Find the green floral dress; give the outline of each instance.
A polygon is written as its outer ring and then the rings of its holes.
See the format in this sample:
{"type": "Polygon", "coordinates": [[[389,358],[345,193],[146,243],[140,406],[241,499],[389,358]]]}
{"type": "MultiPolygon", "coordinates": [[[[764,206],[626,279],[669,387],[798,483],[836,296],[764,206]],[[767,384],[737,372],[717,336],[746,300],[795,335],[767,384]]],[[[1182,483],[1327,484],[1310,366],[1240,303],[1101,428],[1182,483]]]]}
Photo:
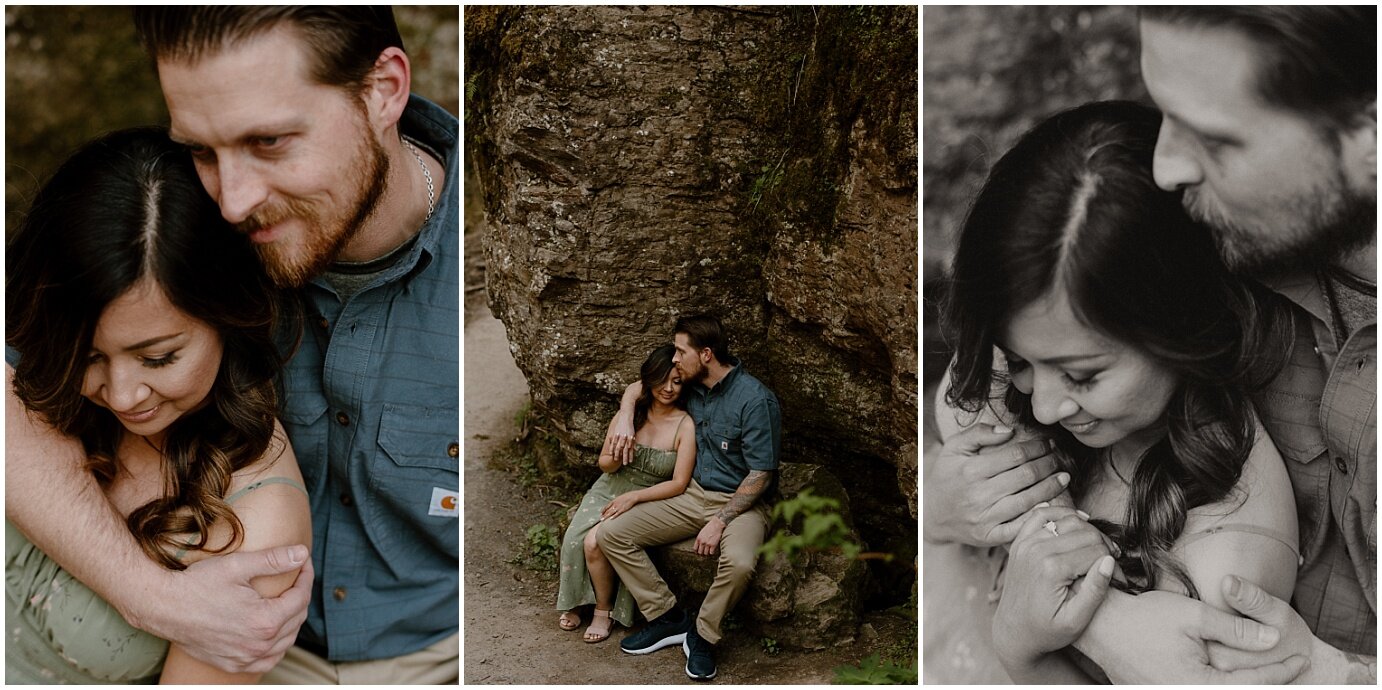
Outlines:
{"type": "MultiPolygon", "coordinates": [[[[585,495],[566,532],[562,544],[558,600],[556,608],[560,611],[567,611],[582,605],[595,604],[596,597],[585,563],[583,542],[587,533],[600,521],[603,508],[618,495],[658,484],[671,478],[676,464],[676,451],[656,449],[637,444],[632,462],[613,473],[602,474],[585,495]]],[[[611,617],[625,627],[631,626],[637,606],[632,597],[622,583],[617,583],[617,591],[611,617]]]]}

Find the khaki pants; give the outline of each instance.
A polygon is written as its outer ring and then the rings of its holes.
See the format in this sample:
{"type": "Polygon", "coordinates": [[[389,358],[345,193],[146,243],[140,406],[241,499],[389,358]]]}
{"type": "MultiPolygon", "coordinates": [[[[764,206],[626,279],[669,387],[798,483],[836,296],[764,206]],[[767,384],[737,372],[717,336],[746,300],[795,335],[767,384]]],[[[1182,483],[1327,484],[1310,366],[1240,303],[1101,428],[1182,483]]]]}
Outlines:
{"type": "MultiPolygon", "coordinates": [[[[643,615],[650,621],[672,609],[677,600],[655,568],[646,551],[648,547],[676,542],[696,535],[734,494],[706,490],[693,480],[683,494],[667,499],[640,504],[615,518],[601,523],[597,538],[604,553],[636,601],[643,615]]],[[[755,506],[729,523],[721,538],[716,575],[697,616],[697,630],[705,640],[715,644],[722,638],[721,621],[746,590],[757,563],[757,549],[762,543],[768,527],[767,512],[760,506],[755,506]]]]}
{"type": "Polygon", "coordinates": [[[260,684],[352,685],[441,684],[457,684],[459,680],[459,638],[458,632],[423,650],[399,657],[359,662],[331,662],[297,646],[292,647],[278,665],[259,680],[260,684]]]}

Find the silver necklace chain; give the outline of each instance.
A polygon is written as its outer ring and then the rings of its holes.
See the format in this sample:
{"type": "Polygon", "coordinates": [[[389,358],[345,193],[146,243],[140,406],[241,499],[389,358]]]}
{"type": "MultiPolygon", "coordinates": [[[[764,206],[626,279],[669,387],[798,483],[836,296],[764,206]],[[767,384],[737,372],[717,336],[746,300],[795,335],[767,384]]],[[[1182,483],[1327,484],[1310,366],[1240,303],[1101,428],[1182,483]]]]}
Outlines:
{"type": "Polygon", "coordinates": [[[433,179],[417,148],[406,138],[401,138],[402,142],[409,150],[416,160],[424,176],[426,184],[428,201],[428,210],[424,222],[428,221],[432,217],[434,209],[435,192],[433,179]]]}

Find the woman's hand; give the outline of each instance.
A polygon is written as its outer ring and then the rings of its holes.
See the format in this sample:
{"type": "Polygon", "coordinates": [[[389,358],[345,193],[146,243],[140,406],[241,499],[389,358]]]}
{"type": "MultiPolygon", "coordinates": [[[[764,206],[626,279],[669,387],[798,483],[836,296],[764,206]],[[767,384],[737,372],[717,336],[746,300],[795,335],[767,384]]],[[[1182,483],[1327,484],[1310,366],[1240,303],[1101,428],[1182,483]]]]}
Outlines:
{"type": "Polygon", "coordinates": [[[640,502],[637,492],[627,492],[616,497],[601,511],[602,519],[611,519],[629,510],[640,502]]]}
{"type": "Polygon", "coordinates": [[[1039,503],[1051,501],[1065,490],[1070,475],[1058,471],[1050,442],[1042,439],[1015,441],[1012,429],[980,423],[952,435],[938,453],[928,452],[923,489],[925,493],[923,527],[926,538],[934,543],[952,542],[980,546],[1005,545],[1012,541],[1022,524],[1021,517],[1039,503]]]}
{"type": "Polygon", "coordinates": [[[1045,507],[1036,509],[1027,517],[1011,546],[1003,593],[993,624],[994,645],[1005,667],[1017,682],[1041,660],[1042,656],[1072,644],[1083,631],[1104,599],[1113,570],[1114,561],[1104,535],[1086,521],[1088,517],[1069,508],[1045,507]]]}

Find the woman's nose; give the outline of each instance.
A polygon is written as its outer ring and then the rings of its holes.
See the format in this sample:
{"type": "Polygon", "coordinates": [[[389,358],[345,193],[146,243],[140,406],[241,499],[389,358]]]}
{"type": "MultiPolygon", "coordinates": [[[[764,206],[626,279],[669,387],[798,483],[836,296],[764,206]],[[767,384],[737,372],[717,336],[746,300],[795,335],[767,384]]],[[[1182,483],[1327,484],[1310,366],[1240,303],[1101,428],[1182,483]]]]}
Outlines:
{"type": "Polygon", "coordinates": [[[108,377],[105,388],[105,396],[107,404],[117,412],[135,412],[140,411],[138,406],[150,396],[151,390],[137,373],[128,367],[113,366],[108,369],[108,377]]]}
{"type": "Polygon", "coordinates": [[[1078,413],[1080,409],[1079,404],[1068,396],[1063,387],[1049,376],[1037,376],[1033,382],[1032,405],[1034,417],[1041,423],[1047,425],[1053,425],[1078,413]]]}

